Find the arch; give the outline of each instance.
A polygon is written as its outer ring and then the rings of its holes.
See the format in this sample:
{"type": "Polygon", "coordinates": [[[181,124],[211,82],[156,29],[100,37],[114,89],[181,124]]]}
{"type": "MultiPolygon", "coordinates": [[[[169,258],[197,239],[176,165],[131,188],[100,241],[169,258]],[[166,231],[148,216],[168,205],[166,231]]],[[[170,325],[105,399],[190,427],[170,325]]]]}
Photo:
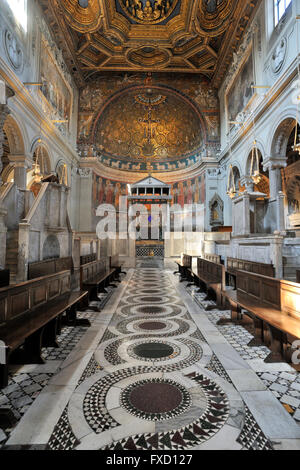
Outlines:
{"type": "Polygon", "coordinates": [[[57,258],[61,257],[60,256],[60,245],[57,236],[53,234],[49,234],[51,235],[48,235],[44,242],[43,247],[42,254],[43,252],[43,260],[57,258]]]}
{"type": "Polygon", "coordinates": [[[33,162],[39,164],[41,173],[44,176],[50,174],[51,170],[51,160],[47,149],[45,145],[41,144],[37,145],[35,150],[33,154],[33,162]]]}
{"type": "Polygon", "coordinates": [[[13,155],[25,155],[24,133],[22,131],[20,126],[15,118],[11,114],[6,117],[3,129],[7,137],[9,143],[10,153],[13,155]]]}
{"type": "Polygon", "coordinates": [[[232,168],[234,180],[235,191],[239,191],[240,187],[240,183],[241,175],[239,168],[235,165],[234,167],[232,164],[232,168]]]}
{"type": "Polygon", "coordinates": [[[31,144],[30,151],[32,157],[39,147],[42,147],[44,153],[47,158],[48,163],[47,166],[49,170],[49,174],[54,168],[54,159],[51,150],[49,146],[45,140],[42,140],[40,136],[34,138],[31,144]]]}
{"type": "Polygon", "coordinates": [[[55,169],[55,173],[57,174],[60,184],[65,184],[63,185],[68,186],[68,169],[67,165],[64,160],[60,159],[56,164],[55,169]]]}
{"type": "Polygon", "coordinates": [[[296,119],[297,118],[289,116],[280,121],[277,125],[275,129],[272,133],[272,138],[271,142],[270,155],[274,157],[286,159],[286,154],[288,143],[292,131],[295,127],[296,119]]]}
{"type": "MultiPolygon", "coordinates": [[[[248,146],[246,151],[244,161],[243,159],[244,167],[242,173],[243,176],[248,176],[249,174],[250,168],[251,156],[253,145],[253,139],[252,138],[251,142],[248,146]]],[[[255,139],[257,148],[261,157],[261,161],[263,162],[266,157],[266,155],[263,143],[259,140],[255,139]]]]}
{"type": "Polygon", "coordinates": [[[224,225],[224,203],[223,201],[217,193],[215,193],[215,194],[209,203],[210,215],[210,224],[212,227],[216,226],[220,226],[224,225]]]}

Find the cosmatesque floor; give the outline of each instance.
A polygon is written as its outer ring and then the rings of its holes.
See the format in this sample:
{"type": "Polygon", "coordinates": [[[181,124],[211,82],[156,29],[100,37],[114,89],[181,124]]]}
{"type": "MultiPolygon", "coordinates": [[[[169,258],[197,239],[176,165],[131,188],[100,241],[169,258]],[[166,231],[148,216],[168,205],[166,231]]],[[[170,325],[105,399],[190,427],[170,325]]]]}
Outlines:
{"type": "Polygon", "coordinates": [[[245,328],[232,325],[217,327],[216,322],[224,313],[217,310],[205,311],[204,297],[173,274],[173,266],[169,262],[164,269],[151,267],[146,264],[135,270],[129,270],[117,289],[112,290],[102,306],[101,312],[88,314],[92,324],[91,328],[67,329],[61,339],[63,346],[61,352],[47,351],[47,363],[42,366],[24,366],[12,375],[9,386],[0,393],[0,406],[6,405],[14,408],[19,420],[14,428],[0,431],[3,449],[102,450],[181,450],[185,449],[206,450],[267,450],[300,449],[300,376],[288,364],[266,364],[262,361],[268,352],[267,348],[247,348],[251,335],[245,328]]]}

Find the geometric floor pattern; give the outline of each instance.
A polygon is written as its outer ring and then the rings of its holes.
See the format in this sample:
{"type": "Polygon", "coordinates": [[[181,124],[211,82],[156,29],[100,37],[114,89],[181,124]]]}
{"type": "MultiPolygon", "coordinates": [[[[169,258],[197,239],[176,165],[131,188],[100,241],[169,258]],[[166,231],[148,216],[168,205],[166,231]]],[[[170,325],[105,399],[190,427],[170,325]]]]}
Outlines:
{"type": "MultiPolygon", "coordinates": [[[[278,372],[274,371],[270,372],[257,372],[258,376],[267,387],[281,403],[291,416],[300,424],[300,373],[295,370],[287,372],[286,371],[278,372]]],[[[270,353],[268,347],[263,345],[251,347],[247,344],[254,338],[252,333],[254,328],[252,325],[245,327],[245,326],[230,324],[220,325],[216,325],[220,318],[230,318],[230,311],[220,311],[214,309],[207,312],[207,316],[211,322],[215,325],[222,334],[241,356],[244,360],[261,359],[265,359],[270,353]]],[[[189,286],[186,289],[195,301],[204,308],[213,303],[204,301],[206,293],[198,293],[195,287],[189,286]]]]}
{"type": "MultiPolygon", "coordinates": [[[[137,269],[129,271],[117,289],[109,289],[109,293],[99,298],[100,313],[91,311],[81,315],[90,319],[92,328],[65,328],[59,340],[60,349],[49,348],[42,353],[47,360],[44,371],[23,368],[22,373],[13,373],[8,387],[0,392],[0,403],[7,404],[24,418],[14,430],[4,430],[9,438],[2,441],[8,449],[19,445],[34,448],[35,443],[49,450],[82,450],[86,449],[122,451],[139,450],[166,451],[199,449],[272,450],[277,443],[268,436],[272,431],[262,425],[259,414],[248,402],[243,387],[248,390],[247,367],[239,364],[239,360],[263,362],[269,351],[266,347],[251,348],[247,346],[252,337],[250,329],[234,325],[215,326],[220,317],[229,316],[229,312],[220,312],[216,309],[205,311],[207,305],[204,294],[197,294],[193,287],[188,287],[168,270],[164,269],[161,262],[141,260],[137,269]],[[32,430],[33,437],[26,437],[26,414],[29,410],[39,414],[35,399],[47,392],[48,383],[55,384],[66,385],[66,394],[61,401],[54,399],[48,412],[55,414],[52,427],[40,438],[38,428],[32,430]],[[245,380],[240,389],[236,386],[244,372],[245,380]],[[238,362],[237,371],[231,366],[232,356],[238,362]],[[224,357],[217,352],[224,347],[224,357]]],[[[267,393],[272,392],[281,405],[274,399],[276,405],[293,423],[300,422],[300,385],[299,374],[277,370],[272,372],[263,370],[256,373],[258,390],[267,393]]]]}

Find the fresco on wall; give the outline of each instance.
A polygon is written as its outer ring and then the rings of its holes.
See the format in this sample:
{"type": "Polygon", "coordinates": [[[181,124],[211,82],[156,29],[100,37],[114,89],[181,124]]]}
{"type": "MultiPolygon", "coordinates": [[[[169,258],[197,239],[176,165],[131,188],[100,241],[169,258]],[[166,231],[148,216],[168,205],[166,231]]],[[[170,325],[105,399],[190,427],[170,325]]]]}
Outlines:
{"type": "Polygon", "coordinates": [[[205,175],[198,176],[199,177],[176,183],[172,184],[171,192],[172,198],[172,204],[177,204],[182,207],[186,204],[200,204],[205,202],[205,175]]]}
{"type": "MultiPolygon", "coordinates": [[[[114,205],[118,210],[119,206],[119,200],[120,196],[128,196],[128,185],[122,182],[110,180],[94,174],[93,177],[93,206],[94,212],[99,205],[105,203],[114,205]]],[[[200,204],[205,202],[205,176],[201,174],[201,176],[183,181],[178,182],[171,184],[172,205],[177,204],[184,206],[184,204],[200,204]]]]}
{"type": "Polygon", "coordinates": [[[40,64],[41,72],[41,81],[43,84],[41,88],[41,92],[44,98],[44,105],[46,105],[46,110],[52,119],[68,120],[70,122],[72,102],[72,95],[71,91],[63,77],[48,47],[46,40],[42,36],[41,66],[40,64]]]}
{"type": "Polygon", "coordinates": [[[226,97],[227,103],[228,117],[229,121],[235,121],[237,115],[245,109],[254,95],[254,91],[251,87],[255,82],[254,64],[252,50],[247,59],[241,68],[235,80],[226,97]]]}

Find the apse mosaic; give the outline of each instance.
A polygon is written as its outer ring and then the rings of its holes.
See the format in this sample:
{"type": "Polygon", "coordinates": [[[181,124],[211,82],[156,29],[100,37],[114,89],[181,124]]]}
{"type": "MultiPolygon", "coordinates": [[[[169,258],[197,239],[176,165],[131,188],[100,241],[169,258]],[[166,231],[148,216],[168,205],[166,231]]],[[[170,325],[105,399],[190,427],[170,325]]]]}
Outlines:
{"type": "MultiPolygon", "coordinates": [[[[133,171],[142,171],[147,169],[146,159],[150,160],[152,171],[173,171],[185,169],[196,164],[205,143],[215,148],[219,141],[219,126],[218,97],[206,79],[184,74],[169,74],[157,73],[153,74],[135,73],[120,74],[116,73],[109,79],[104,75],[98,76],[81,91],[78,130],[78,148],[83,157],[88,156],[92,142],[93,154],[106,166],[120,170],[133,171]]],[[[139,61],[140,50],[131,51],[127,57],[139,61]]],[[[149,57],[157,52],[148,50],[149,57]]]]}
{"type": "Polygon", "coordinates": [[[142,88],[126,91],[123,95],[115,97],[109,105],[102,112],[97,122],[94,137],[95,146],[98,151],[107,155],[117,157],[123,160],[142,160],[148,157],[155,160],[162,161],[170,159],[174,160],[192,155],[198,151],[203,143],[202,131],[203,126],[197,111],[186,101],[165,89],[142,88]]]}

